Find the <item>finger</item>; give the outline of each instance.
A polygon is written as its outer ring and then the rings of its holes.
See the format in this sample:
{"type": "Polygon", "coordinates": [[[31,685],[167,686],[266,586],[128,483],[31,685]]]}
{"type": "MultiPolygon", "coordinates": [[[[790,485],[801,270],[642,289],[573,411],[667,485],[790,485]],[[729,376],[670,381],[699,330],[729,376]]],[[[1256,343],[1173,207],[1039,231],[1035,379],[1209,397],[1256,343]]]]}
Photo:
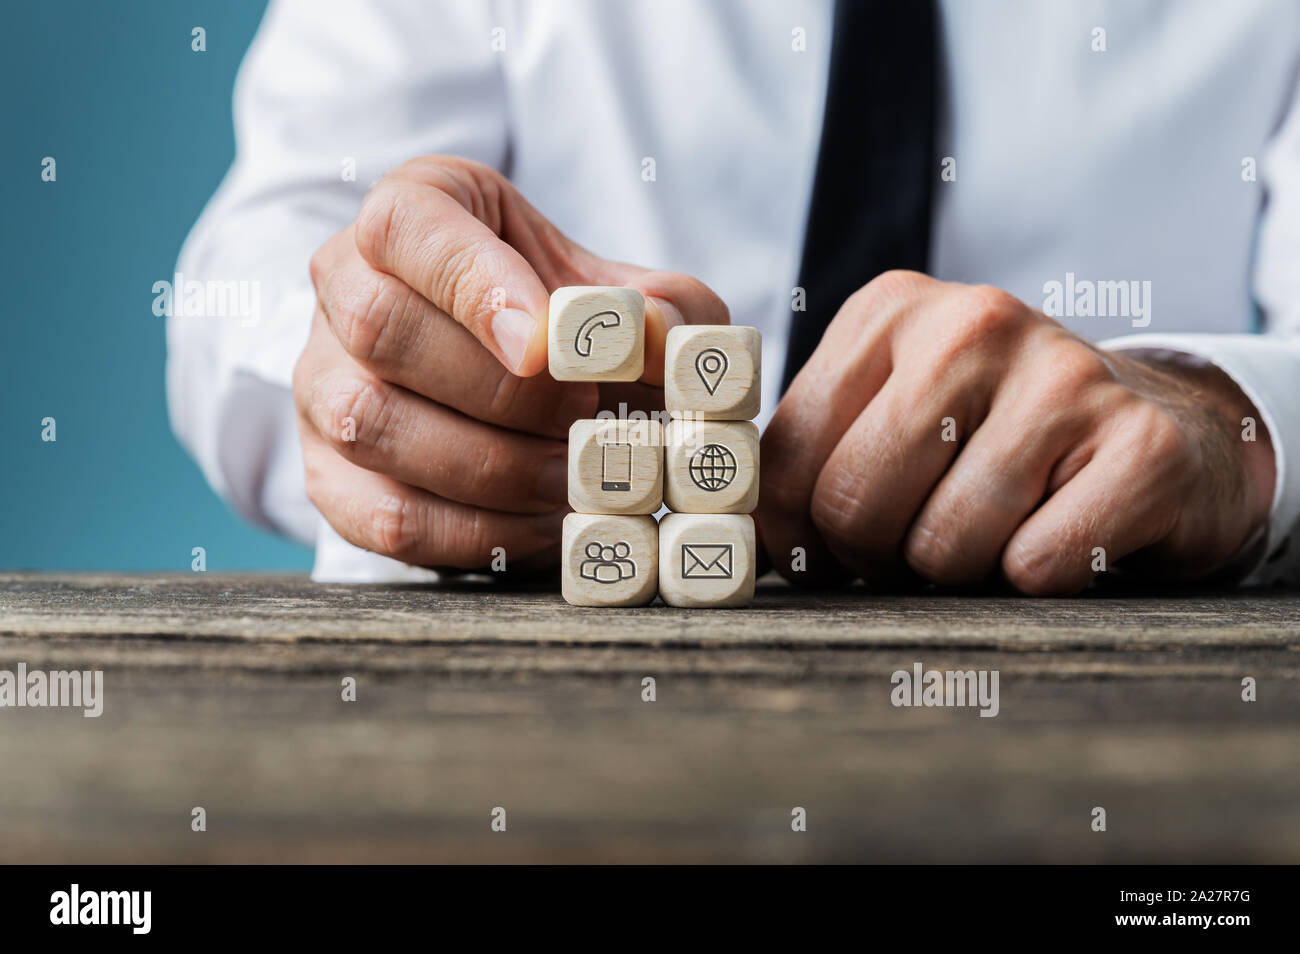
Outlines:
{"type": "Polygon", "coordinates": [[[981,415],[979,369],[972,366],[964,372],[910,378],[896,372],[848,429],[820,472],[812,497],[811,516],[827,545],[843,564],[869,580],[894,578],[902,568],[901,545],[904,533],[958,452],[958,441],[981,415]]]}
{"type": "Polygon", "coordinates": [[[1094,452],[1090,388],[1107,377],[1104,360],[1088,349],[1072,348],[1055,355],[1042,349],[1028,356],[1034,373],[1004,377],[987,415],[927,499],[904,541],[903,552],[908,565],[925,579],[946,584],[972,583],[985,578],[997,569],[1005,546],[1022,522],[1041,502],[1055,480],[1058,486],[1069,480],[1094,452]]]}
{"type": "Polygon", "coordinates": [[[910,568],[929,581],[945,584],[972,583],[983,579],[997,569],[1003,549],[1018,527],[1044,498],[1049,478],[1059,461],[1080,435],[1081,426],[1074,422],[1030,415],[1009,418],[995,411],[975,432],[924,503],[903,543],[903,557],[910,568]]]}
{"type": "Polygon", "coordinates": [[[822,539],[811,515],[812,498],[821,469],[849,427],[888,379],[892,365],[889,344],[890,326],[882,312],[873,321],[858,293],[844,306],[828,328],[821,344],[788,388],[762,438],[760,450],[760,496],[755,518],[773,558],[774,568],[793,583],[832,583],[849,576],[822,539]]]}
{"type": "Polygon", "coordinates": [[[680,312],[666,300],[658,300],[646,297],[644,346],[645,350],[645,363],[641,381],[662,388],[664,381],[664,364],[666,357],[666,335],[670,327],[684,323],[680,312]]]}
{"type": "Polygon", "coordinates": [[[561,562],[562,547],[558,543],[546,547],[527,557],[517,560],[507,560],[503,570],[493,569],[494,575],[503,580],[524,583],[539,583],[545,581],[551,581],[557,589],[559,585],[559,578],[556,572],[561,562]]]}
{"type": "Polygon", "coordinates": [[[318,299],[333,334],[350,356],[374,375],[485,422],[517,430],[563,438],[574,420],[593,416],[596,406],[596,387],[587,383],[559,383],[546,374],[524,379],[511,373],[464,327],[396,277],[369,267],[351,247],[327,243],[312,261],[318,299]]]}
{"type": "MultiPolygon", "coordinates": [[[[470,331],[509,370],[528,378],[546,367],[546,317],[549,299],[544,283],[523,255],[471,211],[465,190],[447,190],[395,174],[382,180],[367,196],[355,226],[357,249],[369,265],[398,278],[470,331]]],[[[505,231],[511,204],[523,200],[502,180],[493,184],[501,211],[492,218],[505,231]]]]}
{"type": "Polygon", "coordinates": [[[1152,448],[1114,440],[1098,449],[1093,457],[1014,532],[1000,560],[1004,574],[1014,587],[1030,595],[1071,594],[1085,588],[1095,575],[1126,556],[1160,541],[1169,533],[1177,517],[1167,492],[1171,475],[1149,465],[1152,448]]]}
{"type": "Polygon", "coordinates": [[[488,566],[497,555],[504,555],[508,565],[556,547],[562,536],[563,511],[534,515],[510,514],[456,503],[362,468],[340,457],[317,435],[307,430],[303,437],[308,496],[339,534],[352,544],[410,564],[470,569],[488,566]]]}
{"type": "Polygon", "coordinates": [[[702,282],[685,274],[657,271],[646,271],[619,264],[609,275],[612,280],[640,290],[646,298],[645,348],[646,358],[642,381],[654,385],[663,386],[667,331],[678,325],[725,325],[730,323],[729,310],[720,298],[702,282]]]}
{"type": "Polygon", "coordinates": [[[651,369],[660,368],[654,348],[663,344],[659,332],[674,322],[674,311],[691,323],[724,323],[727,309],[703,283],[677,273],[655,272],[601,260],[569,240],[524,199],[507,180],[483,165],[449,157],[427,157],[407,163],[370,192],[357,223],[357,246],[371,265],[401,278],[475,334],[515,373],[530,377],[546,366],[545,292],[567,284],[629,285],[656,299],[647,310],[651,369]]]}
{"type": "Polygon", "coordinates": [[[664,393],[662,388],[639,382],[603,382],[599,388],[598,413],[610,413],[621,419],[638,412],[651,416],[659,414],[661,420],[668,420],[663,416],[664,408],[664,393]]]}
{"type": "Polygon", "coordinates": [[[303,373],[306,384],[297,390],[298,404],[315,431],[340,455],[362,467],[461,503],[517,512],[542,512],[558,508],[567,502],[567,451],[565,442],[531,436],[486,424],[378,379],[357,366],[329,361],[313,373],[309,361],[303,373]]]}

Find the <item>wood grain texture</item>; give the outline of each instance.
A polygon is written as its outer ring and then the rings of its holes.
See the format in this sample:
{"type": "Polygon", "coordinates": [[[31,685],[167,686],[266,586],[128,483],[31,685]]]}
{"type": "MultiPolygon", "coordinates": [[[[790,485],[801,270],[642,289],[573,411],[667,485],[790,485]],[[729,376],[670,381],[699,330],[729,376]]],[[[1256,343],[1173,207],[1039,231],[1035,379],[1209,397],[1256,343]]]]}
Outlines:
{"type": "Polygon", "coordinates": [[[659,420],[639,420],[599,419],[575,421],[569,432],[568,455],[568,490],[570,507],[579,513],[654,514],[662,507],[664,492],[664,461],[663,428],[659,420]]]}
{"type": "Polygon", "coordinates": [[[565,381],[598,381],[625,382],[638,380],[644,372],[645,354],[645,301],[637,289],[594,286],[570,286],[557,289],[551,296],[548,323],[548,366],[553,379],[565,381]]]}
{"type": "Polygon", "coordinates": [[[178,576],[0,575],[0,667],[105,670],[105,712],[97,721],[66,710],[0,710],[0,861],[598,861],[1299,862],[1300,837],[1300,593],[1095,591],[1073,601],[929,593],[881,598],[860,589],[808,594],[762,580],[752,610],[728,613],[655,607],[616,611],[570,608],[552,583],[520,587],[468,581],[431,586],[315,586],[301,577],[209,574],[178,576]],[[983,720],[972,710],[894,708],[889,675],[918,661],[937,669],[997,669],[1001,675],[1001,714],[983,720]],[[1106,806],[1110,830],[1093,834],[1087,823],[1093,805],[1106,806]],[[490,811],[499,804],[509,811],[507,833],[490,831],[490,811]],[[190,832],[190,809],[207,808],[209,831],[190,832]],[[1240,679],[1258,679],[1258,703],[1240,701],[1240,679]],[[807,808],[808,832],[789,831],[793,806],[807,808]],[[357,702],[339,697],[342,677],[357,679],[357,702]],[[656,701],[641,701],[646,676],[656,678],[656,701]]]}
{"type": "Polygon", "coordinates": [[[611,633],[610,615],[566,606],[555,583],[512,588],[471,578],[432,586],[417,584],[374,586],[314,584],[302,576],[261,574],[85,575],[0,574],[0,634],[26,636],[75,634],[82,638],[133,636],[197,637],[281,642],[312,641],[448,642],[667,645],[720,648],[789,645],[832,648],[909,646],[1014,651],[1183,651],[1192,646],[1243,649],[1295,649],[1300,625],[1300,594],[1290,592],[1172,591],[1133,595],[1118,586],[1097,589],[1078,599],[1032,599],[996,594],[933,592],[909,596],[872,594],[863,587],[804,592],[783,585],[772,576],[759,584],[752,614],[690,613],[655,605],[618,614],[617,633],[611,633]]]}
{"type": "Polygon", "coordinates": [[[674,512],[751,514],[758,505],[760,437],[757,427],[750,421],[729,422],[672,420],[664,430],[664,497],[666,505],[674,512]]]}
{"type": "Polygon", "coordinates": [[[742,326],[696,326],[676,326],[667,332],[665,347],[665,406],[673,415],[712,420],[750,420],[758,415],[761,404],[761,334],[756,328],[742,326]]]}

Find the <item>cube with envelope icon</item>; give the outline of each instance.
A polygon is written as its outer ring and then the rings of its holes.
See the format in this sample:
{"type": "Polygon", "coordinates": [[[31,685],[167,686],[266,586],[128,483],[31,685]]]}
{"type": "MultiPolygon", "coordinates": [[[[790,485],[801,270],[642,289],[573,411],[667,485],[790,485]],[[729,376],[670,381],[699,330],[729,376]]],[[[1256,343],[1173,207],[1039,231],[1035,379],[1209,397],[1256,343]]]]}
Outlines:
{"type": "Polygon", "coordinates": [[[745,605],[752,600],[755,584],[756,536],[753,518],[746,514],[702,514],[668,513],[659,523],[659,592],[665,603],[680,607],[724,607],[745,605]]]}

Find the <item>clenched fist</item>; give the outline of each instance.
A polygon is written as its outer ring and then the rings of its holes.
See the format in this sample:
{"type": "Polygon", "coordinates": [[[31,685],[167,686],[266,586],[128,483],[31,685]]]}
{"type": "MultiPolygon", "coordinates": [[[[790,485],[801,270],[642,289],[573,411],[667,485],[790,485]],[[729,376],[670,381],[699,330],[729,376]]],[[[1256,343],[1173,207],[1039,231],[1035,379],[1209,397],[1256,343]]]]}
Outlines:
{"type": "Polygon", "coordinates": [[[890,272],[876,279],[847,300],[777,409],[762,442],[759,528],[775,568],[796,582],[824,583],[855,577],[882,584],[912,576],[949,585],[978,581],[999,573],[1021,591],[1032,594],[1075,593],[1092,579],[1098,558],[1160,575],[1192,579],[1220,568],[1264,526],[1275,482],[1273,450],[1261,422],[1255,442],[1242,440],[1242,419],[1259,415],[1230,379],[1215,369],[1178,367],[1099,350],[1003,291],[938,281],[910,272],[890,272]],[[792,570],[790,553],[804,547],[806,570],[792,570]]]}

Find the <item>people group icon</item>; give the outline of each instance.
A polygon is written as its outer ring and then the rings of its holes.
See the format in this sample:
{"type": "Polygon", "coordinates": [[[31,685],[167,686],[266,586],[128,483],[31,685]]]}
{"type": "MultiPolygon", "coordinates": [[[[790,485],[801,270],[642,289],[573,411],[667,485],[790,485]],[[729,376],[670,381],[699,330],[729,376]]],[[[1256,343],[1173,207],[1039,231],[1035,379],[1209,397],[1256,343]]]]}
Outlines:
{"type": "Polygon", "coordinates": [[[597,541],[588,544],[585,551],[588,558],[580,564],[579,571],[581,577],[591,581],[606,584],[616,583],[636,577],[636,563],[629,558],[631,546],[626,542],[621,541],[611,545],[603,545],[597,541]]]}

